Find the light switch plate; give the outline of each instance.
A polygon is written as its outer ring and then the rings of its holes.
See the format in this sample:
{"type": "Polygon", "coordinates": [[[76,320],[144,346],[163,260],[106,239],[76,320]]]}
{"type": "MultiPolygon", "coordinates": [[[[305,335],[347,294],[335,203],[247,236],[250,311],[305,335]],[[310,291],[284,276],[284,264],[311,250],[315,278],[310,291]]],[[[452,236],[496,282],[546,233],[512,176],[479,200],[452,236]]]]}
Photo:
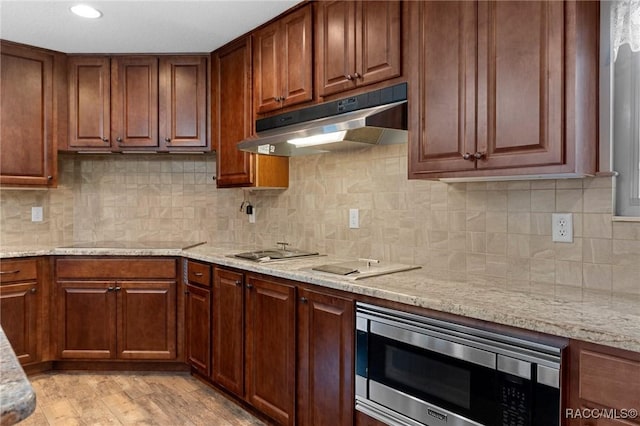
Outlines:
{"type": "Polygon", "coordinates": [[[349,209],[349,228],[354,229],[360,228],[359,227],[359,210],[357,209],[349,209]]]}
{"type": "Polygon", "coordinates": [[[43,220],[43,207],[39,206],[40,207],[32,207],[31,212],[31,218],[32,222],[42,222],[43,220]]]}

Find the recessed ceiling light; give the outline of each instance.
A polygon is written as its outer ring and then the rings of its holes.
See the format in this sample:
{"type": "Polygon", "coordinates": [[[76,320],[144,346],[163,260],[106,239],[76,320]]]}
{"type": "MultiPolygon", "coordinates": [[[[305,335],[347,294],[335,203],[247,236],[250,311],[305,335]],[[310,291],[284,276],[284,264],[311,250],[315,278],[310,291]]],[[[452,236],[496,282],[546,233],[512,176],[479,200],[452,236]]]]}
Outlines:
{"type": "Polygon", "coordinates": [[[101,17],[102,13],[98,10],[88,5],[82,4],[71,6],[70,10],[75,14],[82,17],[87,18],[95,19],[101,17]]]}

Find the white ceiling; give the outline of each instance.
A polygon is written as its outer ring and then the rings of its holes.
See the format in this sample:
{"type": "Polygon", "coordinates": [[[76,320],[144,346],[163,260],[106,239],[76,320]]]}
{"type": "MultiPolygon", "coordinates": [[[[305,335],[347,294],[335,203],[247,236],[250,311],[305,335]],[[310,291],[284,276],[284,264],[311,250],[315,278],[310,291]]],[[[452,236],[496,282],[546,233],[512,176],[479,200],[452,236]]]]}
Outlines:
{"type": "Polygon", "coordinates": [[[191,0],[187,1],[169,0],[131,0],[127,1],[101,0],[58,1],[0,0],[0,38],[68,53],[175,53],[190,52],[197,53],[210,52],[285,11],[301,0],[191,0]],[[69,7],[81,3],[88,4],[100,10],[104,15],[98,19],[87,19],[78,17],[69,11],[69,7]]]}

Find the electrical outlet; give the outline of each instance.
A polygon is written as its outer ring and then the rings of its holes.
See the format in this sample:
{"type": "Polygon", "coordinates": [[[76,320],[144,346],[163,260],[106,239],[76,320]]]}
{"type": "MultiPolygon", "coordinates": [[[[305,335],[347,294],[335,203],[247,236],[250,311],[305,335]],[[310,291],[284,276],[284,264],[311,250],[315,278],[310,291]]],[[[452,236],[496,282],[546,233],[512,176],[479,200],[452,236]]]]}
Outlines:
{"type": "Polygon", "coordinates": [[[31,222],[42,222],[43,220],[43,207],[32,207],[31,212],[32,216],[31,220],[33,221],[31,222]]]}
{"type": "Polygon", "coordinates": [[[564,242],[569,243],[573,242],[573,228],[572,213],[552,213],[552,241],[557,242],[564,242]]]}
{"type": "Polygon", "coordinates": [[[359,227],[359,210],[357,209],[349,209],[349,228],[354,229],[360,228],[359,227]]]}

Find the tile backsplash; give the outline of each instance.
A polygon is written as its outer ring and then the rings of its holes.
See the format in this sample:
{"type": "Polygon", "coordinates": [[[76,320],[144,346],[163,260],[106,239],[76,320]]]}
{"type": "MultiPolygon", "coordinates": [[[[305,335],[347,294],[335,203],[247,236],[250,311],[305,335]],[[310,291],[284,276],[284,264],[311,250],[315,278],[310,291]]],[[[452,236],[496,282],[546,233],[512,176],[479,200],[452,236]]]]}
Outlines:
{"type": "Polygon", "coordinates": [[[357,151],[290,158],[290,187],[286,190],[217,189],[212,177],[215,173],[215,155],[106,155],[100,156],[60,155],[59,188],[45,191],[1,190],[0,241],[1,245],[54,244],[94,240],[197,241],[245,243],[254,246],[271,246],[284,239],[296,247],[349,257],[371,257],[389,261],[418,264],[452,276],[548,292],[557,285],[580,286],[616,293],[640,294],[640,222],[612,222],[612,178],[600,178],[447,184],[407,179],[407,145],[394,145],[361,149],[357,151]],[[553,212],[573,213],[574,243],[554,243],[551,239],[551,216],[553,212]],[[256,208],[257,222],[251,225],[239,206],[246,199],[256,208]],[[46,219],[41,223],[31,223],[31,206],[44,205],[46,219]],[[348,209],[359,208],[360,228],[348,229],[348,209]]]}

